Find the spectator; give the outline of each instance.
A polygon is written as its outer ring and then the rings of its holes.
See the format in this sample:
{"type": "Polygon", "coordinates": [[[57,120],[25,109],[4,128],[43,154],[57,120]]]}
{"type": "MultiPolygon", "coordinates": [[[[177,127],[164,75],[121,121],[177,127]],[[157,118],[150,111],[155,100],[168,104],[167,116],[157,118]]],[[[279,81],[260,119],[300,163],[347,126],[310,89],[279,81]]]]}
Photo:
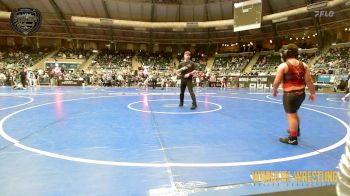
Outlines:
{"type": "Polygon", "coordinates": [[[7,78],[5,74],[4,73],[0,73],[0,86],[4,86],[6,82],[7,78]]]}

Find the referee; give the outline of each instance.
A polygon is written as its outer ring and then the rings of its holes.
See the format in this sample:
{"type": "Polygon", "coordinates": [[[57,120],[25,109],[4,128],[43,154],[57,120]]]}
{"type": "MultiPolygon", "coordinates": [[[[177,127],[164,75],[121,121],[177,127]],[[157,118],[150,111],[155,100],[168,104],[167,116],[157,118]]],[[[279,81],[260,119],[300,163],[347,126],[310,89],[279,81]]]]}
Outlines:
{"type": "Polygon", "coordinates": [[[184,54],[184,61],[181,62],[178,66],[177,71],[180,75],[181,81],[180,90],[181,88],[180,95],[180,101],[179,106],[182,107],[184,103],[184,93],[187,86],[192,99],[192,107],[189,109],[193,110],[197,108],[196,96],[195,95],[193,89],[193,85],[192,80],[193,76],[196,72],[197,67],[195,63],[194,62],[190,60],[191,56],[191,52],[189,51],[185,51],[184,54]]]}

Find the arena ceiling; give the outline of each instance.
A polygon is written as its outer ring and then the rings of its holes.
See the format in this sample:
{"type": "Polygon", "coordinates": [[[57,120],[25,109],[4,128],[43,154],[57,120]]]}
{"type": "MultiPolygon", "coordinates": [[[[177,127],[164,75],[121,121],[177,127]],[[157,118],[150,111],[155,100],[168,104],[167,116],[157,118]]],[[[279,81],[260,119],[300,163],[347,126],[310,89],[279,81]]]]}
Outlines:
{"type": "MultiPolygon", "coordinates": [[[[252,40],[266,38],[271,38],[275,35],[282,36],[308,32],[312,33],[316,32],[316,26],[319,25],[322,30],[326,29],[339,28],[343,26],[350,26],[350,5],[342,4],[332,8],[335,14],[333,18],[315,18],[313,12],[301,14],[295,16],[289,17],[287,21],[274,24],[270,21],[264,21],[261,28],[237,33],[234,33],[231,26],[226,29],[206,28],[208,29],[186,29],[182,31],[175,31],[172,29],[139,29],[99,25],[79,25],[71,21],[71,16],[81,16],[97,18],[107,18],[123,20],[154,22],[197,22],[233,19],[232,3],[240,1],[226,0],[135,0],[131,1],[121,0],[0,0],[0,11],[11,11],[12,9],[25,7],[36,8],[40,10],[43,16],[43,22],[39,31],[32,36],[98,40],[146,43],[220,43],[229,41],[248,40],[252,40]]],[[[322,0],[262,0],[263,4],[263,16],[305,6],[311,3],[318,2],[322,0]]],[[[11,27],[6,19],[0,19],[0,35],[12,36],[16,36],[11,27]]]]}

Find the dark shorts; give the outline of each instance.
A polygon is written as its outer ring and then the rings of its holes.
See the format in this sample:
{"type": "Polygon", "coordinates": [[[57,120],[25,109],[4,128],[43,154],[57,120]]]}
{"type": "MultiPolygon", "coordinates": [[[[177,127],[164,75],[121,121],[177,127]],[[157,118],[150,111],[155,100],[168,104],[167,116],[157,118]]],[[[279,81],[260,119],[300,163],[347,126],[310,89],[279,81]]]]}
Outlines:
{"type": "Polygon", "coordinates": [[[305,99],[305,94],[304,90],[295,90],[297,91],[284,92],[283,97],[283,103],[284,109],[286,113],[297,113],[301,105],[305,99]]]}

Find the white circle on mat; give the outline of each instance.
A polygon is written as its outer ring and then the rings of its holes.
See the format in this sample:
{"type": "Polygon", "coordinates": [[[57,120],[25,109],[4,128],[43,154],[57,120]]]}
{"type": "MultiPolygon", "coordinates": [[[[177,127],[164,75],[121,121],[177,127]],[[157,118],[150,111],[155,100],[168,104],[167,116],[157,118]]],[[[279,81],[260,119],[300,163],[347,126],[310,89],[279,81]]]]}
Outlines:
{"type": "MultiPolygon", "coordinates": [[[[211,104],[217,106],[217,108],[211,110],[203,111],[193,111],[173,112],[159,111],[145,110],[137,109],[133,107],[132,106],[139,103],[143,103],[145,101],[138,101],[136,102],[135,102],[128,104],[128,108],[135,111],[147,113],[167,114],[184,114],[182,115],[189,114],[200,114],[213,112],[218,111],[222,109],[222,106],[219,104],[210,102],[200,101],[196,101],[200,103],[211,104]]],[[[147,102],[151,102],[166,101],[178,101],[178,99],[159,99],[157,100],[147,100],[147,102]]],[[[190,101],[184,101],[187,102],[192,102],[190,101]]],[[[188,108],[183,108],[186,109],[188,108]]]]}
{"type": "Polygon", "coordinates": [[[16,97],[20,97],[29,99],[30,100],[26,102],[21,104],[16,105],[3,108],[0,108],[0,111],[9,109],[18,107],[26,105],[31,103],[35,100],[33,98],[24,96],[16,96],[6,95],[4,96],[16,97]]]}

